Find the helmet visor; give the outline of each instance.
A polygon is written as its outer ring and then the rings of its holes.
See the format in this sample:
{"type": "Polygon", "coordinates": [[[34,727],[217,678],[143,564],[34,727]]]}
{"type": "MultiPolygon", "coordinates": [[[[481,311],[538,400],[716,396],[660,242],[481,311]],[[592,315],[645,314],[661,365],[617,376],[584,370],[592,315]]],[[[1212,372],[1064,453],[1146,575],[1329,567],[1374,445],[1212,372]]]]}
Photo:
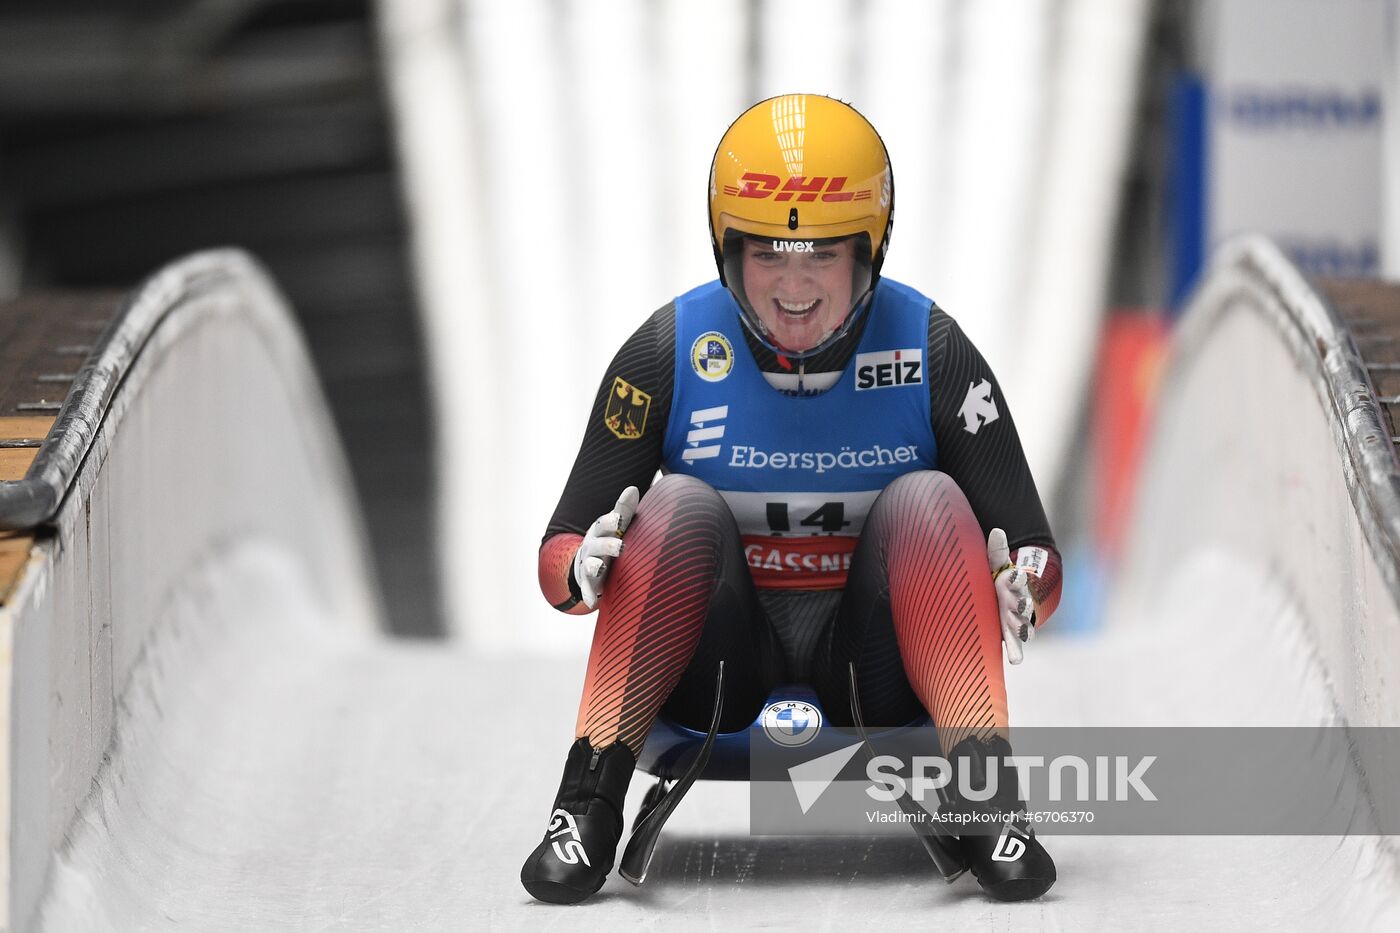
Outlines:
{"type": "Polygon", "coordinates": [[[746,234],[732,228],[725,231],[722,254],[725,282],[739,304],[744,322],[764,345],[792,359],[802,359],[816,354],[838,340],[851,328],[868,296],[873,278],[869,237],[865,232],[830,238],[776,238],[746,234]]]}

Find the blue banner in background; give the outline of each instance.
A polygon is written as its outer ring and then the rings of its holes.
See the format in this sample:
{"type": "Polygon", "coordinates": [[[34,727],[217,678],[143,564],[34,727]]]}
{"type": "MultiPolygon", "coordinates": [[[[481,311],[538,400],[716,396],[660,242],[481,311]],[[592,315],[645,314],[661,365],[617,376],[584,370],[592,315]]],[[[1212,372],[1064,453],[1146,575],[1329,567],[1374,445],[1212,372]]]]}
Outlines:
{"type": "Polygon", "coordinates": [[[1168,177],[1169,193],[1168,202],[1171,253],[1169,265],[1170,274],[1169,313],[1174,316],[1180,312],[1204,264],[1207,245],[1206,188],[1207,169],[1206,150],[1207,91],[1203,79],[1197,74],[1182,71],[1173,81],[1170,104],[1170,161],[1168,177]]]}

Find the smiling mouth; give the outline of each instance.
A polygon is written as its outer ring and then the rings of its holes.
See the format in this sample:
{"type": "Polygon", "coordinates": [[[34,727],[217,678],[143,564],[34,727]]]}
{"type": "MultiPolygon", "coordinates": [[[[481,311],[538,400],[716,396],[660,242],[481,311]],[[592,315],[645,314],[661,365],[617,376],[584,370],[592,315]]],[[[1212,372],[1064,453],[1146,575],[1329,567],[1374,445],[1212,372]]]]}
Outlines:
{"type": "Polygon", "coordinates": [[[814,299],[804,302],[792,302],[774,299],[775,303],[784,316],[791,318],[803,318],[812,314],[819,304],[820,299],[814,299]]]}

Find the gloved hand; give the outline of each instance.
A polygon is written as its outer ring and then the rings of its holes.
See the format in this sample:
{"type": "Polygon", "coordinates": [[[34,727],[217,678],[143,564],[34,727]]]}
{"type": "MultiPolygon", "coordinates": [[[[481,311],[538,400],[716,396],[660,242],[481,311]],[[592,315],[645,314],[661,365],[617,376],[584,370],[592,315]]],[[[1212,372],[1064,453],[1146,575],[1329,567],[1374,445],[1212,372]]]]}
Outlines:
{"type": "Polygon", "coordinates": [[[602,586],[612,560],[622,552],[622,536],[634,515],[639,499],[639,492],[636,486],[629,486],[620,495],[613,510],[597,519],[590,527],[574,556],[573,573],[579,588],[581,599],[590,609],[595,608],[602,593],[602,586]]]}
{"type": "Polygon", "coordinates": [[[994,527],[988,535],[988,559],[993,574],[1003,639],[1009,663],[1018,665],[1023,659],[1023,642],[1029,641],[1035,634],[1035,627],[1032,622],[1035,606],[1031,595],[1026,571],[1011,564],[1007,538],[1003,529],[994,527]]]}

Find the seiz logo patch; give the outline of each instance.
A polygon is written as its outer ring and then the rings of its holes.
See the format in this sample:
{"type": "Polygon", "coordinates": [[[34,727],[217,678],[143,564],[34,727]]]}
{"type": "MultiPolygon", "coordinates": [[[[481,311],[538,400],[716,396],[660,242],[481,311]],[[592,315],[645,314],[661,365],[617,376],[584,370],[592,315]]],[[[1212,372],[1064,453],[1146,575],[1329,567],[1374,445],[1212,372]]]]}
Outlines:
{"type": "Polygon", "coordinates": [[[722,444],[716,443],[723,438],[726,426],[722,422],[728,415],[728,405],[710,408],[693,411],[690,416],[691,429],[687,435],[687,445],[682,454],[682,460],[688,462],[717,457],[720,453],[722,444]]]}
{"type": "Polygon", "coordinates": [[[732,368],[734,355],[731,343],[722,333],[711,331],[700,335],[693,343],[690,356],[694,370],[703,379],[710,382],[717,382],[726,378],[732,368]]]}
{"type": "Polygon", "coordinates": [[[566,864],[576,864],[580,862],[587,866],[592,867],[583,846],[574,816],[560,807],[553,812],[547,831],[553,839],[552,847],[557,857],[566,864]]]}
{"type": "Polygon", "coordinates": [[[651,399],[650,395],[636,388],[620,377],[616,376],[605,407],[604,418],[605,424],[616,437],[623,440],[638,439],[644,432],[651,399]]]}
{"type": "Polygon", "coordinates": [[[812,202],[819,198],[824,202],[840,202],[866,200],[872,197],[872,189],[868,188],[849,191],[843,189],[849,178],[842,176],[833,177],[819,176],[790,175],[785,179],[779,176],[746,171],[738,180],[743,183],[737,186],[726,185],[722,188],[727,195],[745,198],[766,199],[770,197],[775,201],[785,201],[812,202]]]}
{"type": "Polygon", "coordinates": [[[857,354],[855,373],[856,391],[923,383],[922,351],[919,347],[881,352],[857,354]]]}

